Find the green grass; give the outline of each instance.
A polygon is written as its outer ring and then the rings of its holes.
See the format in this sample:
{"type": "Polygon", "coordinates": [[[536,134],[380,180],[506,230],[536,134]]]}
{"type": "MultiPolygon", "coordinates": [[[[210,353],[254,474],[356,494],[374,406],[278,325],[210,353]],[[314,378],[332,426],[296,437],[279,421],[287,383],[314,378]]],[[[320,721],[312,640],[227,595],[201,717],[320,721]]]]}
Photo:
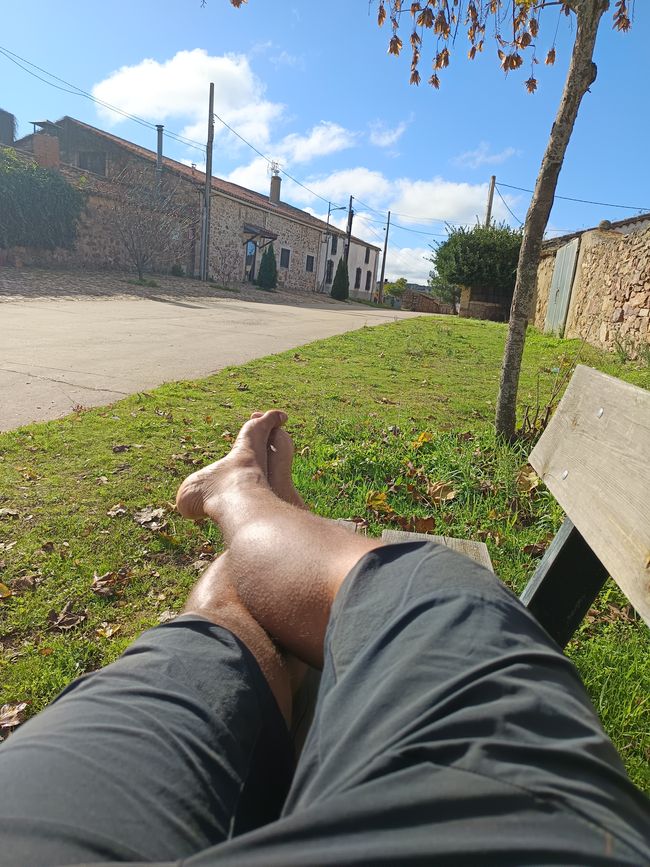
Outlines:
{"type": "MultiPolygon", "coordinates": [[[[486,540],[497,573],[518,592],[537,565],[532,544],[546,544],[562,520],[561,510],[543,486],[526,493],[516,482],[530,445],[507,446],[497,441],[491,429],[506,327],[493,323],[426,317],[354,332],[231,369],[202,380],[173,384],[132,396],[109,407],[77,412],[59,421],[29,426],[0,436],[0,508],[19,512],[0,519],[0,574],[14,594],[0,603],[1,640],[0,703],[28,701],[30,713],[42,708],[71,678],[114,659],[138,632],[180,607],[197,573],[192,567],[202,553],[221,549],[215,528],[196,528],[173,513],[171,506],[178,483],[191,469],[226,453],[232,433],[255,409],[278,406],[290,412],[288,428],[296,442],[295,479],[306,500],[323,516],[365,518],[373,535],[399,520],[430,517],[432,532],[486,540]],[[112,598],[100,598],[90,591],[93,576],[125,567],[130,571],[123,594],[112,598]],[[69,603],[87,618],[68,633],[53,632],[47,615],[69,603]],[[132,513],[148,505],[167,508],[167,528],[153,533],[134,522],[132,513]],[[456,497],[441,505],[428,500],[427,487],[436,482],[450,483],[456,497]],[[392,513],[369,511],[366,500],[372,492],[384,493],[392,513]],[[110,518],[107,511],[120,502],[127,514],[110,518]]],[[[607,587],[590,622],[585,622],[569,648],[635,783],[650,791],[649,640],[647,628],[627,615],[624,600],[616,588],[607,587]]],[[[546,402],[556,377],[580,355],[583,362],[647,388],[650,384],[650,370],[578,344],[531,332],[527,341],[521,388],[522,403],[546,402]]]]}

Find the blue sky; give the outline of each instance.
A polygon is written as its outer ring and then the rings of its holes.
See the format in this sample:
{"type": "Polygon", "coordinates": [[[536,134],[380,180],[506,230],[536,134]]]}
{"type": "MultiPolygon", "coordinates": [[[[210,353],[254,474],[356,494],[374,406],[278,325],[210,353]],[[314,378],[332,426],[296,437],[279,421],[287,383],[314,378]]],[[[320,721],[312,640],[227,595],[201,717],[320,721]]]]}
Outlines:
{"type": "MultiPolygon", "coordinates": [[[[210,0],[204,9],[199,0],[114,0],[110,3],[34,0],[28,4],[5,3],[0,45],[65,80],[134,115],[201,143],[206,137],[208,84],[216,82],[215,111],[260,151],[322,198],[283,178],[283,199],[322,217],[327,213],[327,201],[345,205],[350,194],[356,197],[354,233],[381,245],[387,209],[394,212],[386,275],[424,281],[429,273],[428,245],[444,238],[444,222],[471,223],[484,213],[489,175],[496,174],[498,183],[532,189],[559,99],[572,41],[571,18],[559,21],[556,66],[537,66],[538,92],[531,97],[524,88],[530,65],[505,77],[499,67],[493,42],[473,64],[466,59],[467,41],[461,33],[438,92],[427,85],[409,86],[409,52],[398,58],[387,55],[388,29],[376,27],[376,4],[361,0],[273,0],[251,0],[237,11],[225,0],[210,0]]],[[[625,35],[611,30],[611,9],[604,18],[595,55],[600,75],[583,103],[557,190],[562,195],[650,210],[650,180],[646,155],[650,126],[645,90],[650,66],[646,43],[650,13],[647,3],[637,3],[633,30],[625,35]]],[[[21,135],[32,131],[29,122],[68,114],[155,150],[155,131],[106,111],[87,99],[62,90],[36,78],[0,55],[0,105],[17,116],[21,135]]],[[[268,163],[217,122],[213,173],[266,193],[268,189],[268,163]]],[[[631,215],[633,210],[557,201],[550,220],[551,235],[631,215]]],[[[557,6],[542,13],[538,42],[541,58],[553,42],[558,20],[557,6]]],[[[203,152],[166,137],[166,155],[202,166],[203,152]]],[[[524,220],[529,194],[503,186],[499,189],[516,218],[524,220]]],[[[425,78],[434,41],[424,39],[422,69],[425,78]]],[[[497,195],[494,214],[518,225],[497,195]]],[[[340,210],[332,216],[342,226],[346,215],[340,210]]]]}

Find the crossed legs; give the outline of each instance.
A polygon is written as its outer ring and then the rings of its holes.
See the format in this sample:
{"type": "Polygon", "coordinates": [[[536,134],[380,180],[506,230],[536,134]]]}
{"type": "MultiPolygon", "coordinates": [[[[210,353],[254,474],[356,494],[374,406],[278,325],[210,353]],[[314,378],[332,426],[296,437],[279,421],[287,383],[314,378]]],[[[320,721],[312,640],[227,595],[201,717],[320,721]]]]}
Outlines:
{"type": "Polygon", "coordinates": [[[256,656],[285,716],[290,705],[290,671],[273,642],[300,660],[316,667],[322,667],[324,638],[332,604],[344,577],[363,555],[382,543],[352,534],[332,522],[310,513],[291,482],[292,442],[282,427],[288,417],[276,410],[255,414],[242,428],[230,453],[225,458],[187,477],[177,493],[177,508],[183,516],[196,520],[208,518],[220,526],[228,549],[200,580],[188,600],[185,611],[202,615],[237,633],[256,656]]]}

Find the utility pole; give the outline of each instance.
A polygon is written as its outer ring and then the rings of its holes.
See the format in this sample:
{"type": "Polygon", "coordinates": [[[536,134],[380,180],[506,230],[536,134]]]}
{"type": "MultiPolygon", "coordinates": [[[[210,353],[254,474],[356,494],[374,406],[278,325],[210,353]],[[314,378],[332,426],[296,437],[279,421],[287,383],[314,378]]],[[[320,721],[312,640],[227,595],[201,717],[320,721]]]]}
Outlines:
{"type": "Polygon", "coordinates": [[[346,234],[346,241],[344,255],[345,264],[348,265],[349,254],[351,239],[352,223],[354,212],[352,208],[353,196],[351,195],[349,200],[348,213],[348,218],[346,234]]]}
{"type": "Polygon", "coordinates": [[[383,301],[383,292],[385,272],[385,268],[387,251],[389,230],[390,226],[391,212],[388,210],[387,223],[385,233],[385,239],[382,257],[381,275],[380,277],[378,293],[378,305],[381,305],[383,301]]]}
{"type": "Polygon", "coordinates": [[[492,175],[490,180],[486,213],[485,222],[485,227],[489,228],[491,224],[493,201],[496,182],[496,176],[492,175]]]}
{"type": "Polygon", "coordinates": [[[214,131],[214,83],[210,83],[209,96],[208,129],[208,136],[206,148],[206,160],[205,183],[203,210],[203,221],[200,254],[201,261],[200,266],[200,277],[201,281],[207,281],[209,276],[211,205],[211,186],[214,131]]]}

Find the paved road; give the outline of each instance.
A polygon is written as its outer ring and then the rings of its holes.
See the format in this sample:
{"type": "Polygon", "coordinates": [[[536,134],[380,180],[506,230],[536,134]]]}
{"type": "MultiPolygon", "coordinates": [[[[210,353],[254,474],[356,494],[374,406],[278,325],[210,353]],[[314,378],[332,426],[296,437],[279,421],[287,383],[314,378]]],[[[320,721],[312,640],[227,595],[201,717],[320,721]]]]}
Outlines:
{"type": "Polygon", "coordinates": [[[398,311],[377,310],[356,305],[336,309],[330,305],[309,305],[267,304],[228,299],[196,298],[179,301],[130,298],[82,298],[66,300],[36,299],[0,303],[0,430],[9,430],[33,421],[52,419],[68,414],[76,406],[105,405],[133,392],[148,389],[168,381],[205,376],[221,368],[305,344],[319,338],[415,315],[398,311]]]}

